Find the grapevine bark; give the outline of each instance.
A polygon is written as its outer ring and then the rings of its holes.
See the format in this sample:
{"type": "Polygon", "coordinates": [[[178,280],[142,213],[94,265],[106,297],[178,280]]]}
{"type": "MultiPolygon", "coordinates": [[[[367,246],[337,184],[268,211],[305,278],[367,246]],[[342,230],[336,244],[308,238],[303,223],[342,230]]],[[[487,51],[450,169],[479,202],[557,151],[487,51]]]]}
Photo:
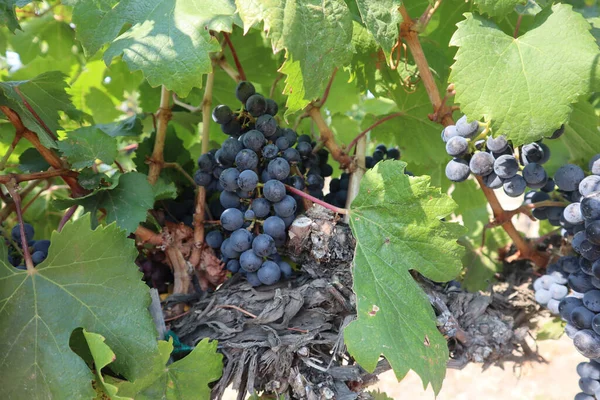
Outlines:
{"type": "MultiPolygon", "coordinates": [[[[430,119],[445,126],[452,125],[454,122],[452,118],[452,110],[441,97],[434,78],[432,74],[418,37],[419,33],[415,26],[415,20],[414,22],[403,4],[399,9],[404,21],[401,25],[401,37],[406,43],[413,57],[433,108],[433,114],[430,115],[430,119]]],[[[506,232],[512,239],[521,257],[529,260],[540,266],[545,266],[548,261],[548,255],[537,251],[526,241],[516,229],[495,195],[494,191],[486,187],[483,183],[481,178],[477,177],[478,182],[492,209],[495,220],[506,221],[501,225],[506,232]]]]}

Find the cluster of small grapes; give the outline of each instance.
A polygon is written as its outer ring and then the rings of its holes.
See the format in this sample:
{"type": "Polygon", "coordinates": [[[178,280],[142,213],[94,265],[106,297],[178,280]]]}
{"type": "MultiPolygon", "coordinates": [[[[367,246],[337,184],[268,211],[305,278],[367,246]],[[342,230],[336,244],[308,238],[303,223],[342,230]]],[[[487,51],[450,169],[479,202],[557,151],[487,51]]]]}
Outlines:
{"type": "Polygon", "coordinates": [[[538,279],[534,284],[537,301],[547,306],[552,313],[559,314],[567,323],[565,332],[572,339],[577,350],[592,361],[579,368],[581,393],[576,396],[576,400],[588,400],[600,398],[600,377],[592,376],[590,368],[595,367],[600,359],[600,154],[593,157],[589,164],[589,169],[592,174],[586,177],[582,169],[574,165],[565,165],[558,170],[554,177],[555,184],[564,198],[573,202],[564,208],[560,218],[565,236],[572,237],[571,244],[576,255],[561,257],[556,264],[550,265],[547,269],[547,274],[538,279]],[[571,294],[567,295],[564,287],[571,289],[571,294]],[[564,295],[562,299],[557,298],[564,295]]]}
{"type": "MultiPolygon", "coordinates": [[[[48,255],[48,251],[50,244],[50,240],[34,240],[34,236],[35,232],[33,226],[27,223],[24,223],[24,229],[27,242],[31,256],[34,265],[38,265],[46,259],[48,255]]],[[[23,253],[21,243],[20,225],[17,225],[12,228],[11,235],[13,242],[17,245],[17,249],[13,244],[7,241],[8,253],[8,262],[17,269],[26,270],[26,266],[22,264],[24,260],[22,256],[23,253]]]]}
{"type": "Polygon", "coordinates": [[[169,286],[174,280],[173,274],[169,266],[164,261],[160,262],[154,259],[142,258],[135,261],[139,269],[143,274],[143,279],[149,287],[154,288],[161,294],[168,293],[169,286]]]}
{"type": "MultiPolygon", "coordinates": [[[[515,148],[504,136],[480,138],[481,129],[478,121],[468,122],[465,115],[457,121],[456,125],[447,126],[442,132],[442,139],[446,144],[446,152],[454,158],[448,162],[445,171],[447,178],[454,182],[461,182],[467,179],[471,173],[482,178],[483,182],[488,188],[495,189],[502,187],[505,193],[511,197],[517,197],[523,194],[527,188],[549,191],[554,190],[554,183],[548,176],[543,166],[550,158],[550,150],[541,140],[515,148]]],[[[554,139],[560,137],[564,131],[564,127],[560,127],[549,139],[554,139]]]]}
{"type": "Polygon", "coordinates": [[[324,149],[315,149],[316,144],[306,135],[298,136],[293,129],[279,127],[275,118],[278,108],[275,102],[256,93],[253,84],[241,81],[236,88],[236,96],[244,105],[238,112],[225,105],[219,105],[213,111],[213,120],[221,125],[222,131],[229,136],[220,147],[198,157],[198,169],[193,177],[197,184],[206,188],[209,196],[209,209],[213,217],[220,219],[220,228],[207,233],[205,239],[206,244],[219,252],[227,269],[233,273],[241,272],[252,285],[271,285],[292,274],[292,267],[280,257],[277,248],[286,244],[287,230],[298,213],[302,211],[303,203],[298,196],[286,194],[286,184],[302,191],[306,190],[316,198],[323,199],[324,178],[332,175],[333,169],[327,164],[329,153],[324,149]]]}
{"type": "Polygon", "coordinates": [[[588,362],[580,362],[577,367],[577,372],[580,378],[579,385],[582,391],[575,396],[575,400],[594,400],[600,396],[600,362],[595,360],[591,360],[588,362]]]}
{"type": "MultiPolygon", "coordinates": [[[[325,197],[325,201],[338,207],[345,207],[347,199],[350,175],[347,173],[342,173],[340,177],[331,179],[329,187],[329,192],[325,197]]],[[[395,160],[399,160],[401,155],[399,148],[392,148],[388,149],[384,144],[379,144],[376,148],[371,156],[365,156],[365,166],[368,170],[372,168],[379,162],[386,159],[395,160]]],[[[413,175],[409,172],[405,171],[406,174],[413,175]]]]}

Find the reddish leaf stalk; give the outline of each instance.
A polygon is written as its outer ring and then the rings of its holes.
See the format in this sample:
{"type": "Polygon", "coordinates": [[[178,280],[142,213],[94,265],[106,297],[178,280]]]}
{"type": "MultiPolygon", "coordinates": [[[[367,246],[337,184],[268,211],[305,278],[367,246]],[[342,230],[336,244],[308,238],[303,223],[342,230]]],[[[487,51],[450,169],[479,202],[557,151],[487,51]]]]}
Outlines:
{"type": "Polygon", "coordinates": [[[28,246],[27,239],[25,233],[24,222],[22,213],[21,208],[21,198],[18,192],[20,189],[15,181],[12,181],[6,184],[7,189],[14,202],[18,221],[20,229],[21,241],[21,245],[28,273],[32,275],[35,271],[34,266],[28,246]]]}
{"type": "Polygon", "coordinates": [[[78,207],[78,205],[73,205],[67,210],[61,219],[58,226],[57,231],[61,232],[64,226],[70,219],[74,214],[76,211],[78,207]]]}
{"type": "Polygon", "coordinates": [[[329,95],[330,90],[338,69],[339,68],[335,67],[329,80],[322,97],[321,98],[318,103],[318,107],[322,107],[325,103],[329,95]]]}
{"type": "Polygon", "coordinates": [[[66,176],[77,177],[77,173],[66,169],[62,169],[60,170],[52,170],[40,172],[25,174],[14,174],[4,175],[0,176],[0,184],[6,184],[12,180],[13,180],[17,183],[34,180],[41,179],[46,179],[54,177],[62,176],[66,176]]]}
{"type": "Polygon", "coordinates": [[[231,41],[228,33],[223,31],[223,35],[226,42],[232,54],[240,79],[244,81],[246,80],[246,76],[242,66],[232,42],[231,41]]]}
{"type": "Polygon", "coordinates": [[[320,133],[320,139],[323,144],[329,151],[332,157],[339,163],[342,168],[348,168],[352,170],[354,169],[352,158],[347,153],[343,151],[335,141],[333,133],[324,120],[318,107],[309,106],[309,110],[307,112],[317,126],[320,133]]]}
{"type": "Polygon", "coordinates": [[[347,150],[349,153],[359,140],[363,137],[370,131],[379,125],[391,119],[402,116],[405,114],[402,112],[397,112],[392,114],[391,114],[377,121],[357,135],[348,146],[347,150]]]}
{"type": "Polygon", "coordinates": [[[339,214],[347,214],[350,212],[347,209],[334,206],[308,194],[289,185],[285,185],[286,189],[290,192],[307,199],[311,200],[312,202],[320,205],[327,209],[339,214]]]}

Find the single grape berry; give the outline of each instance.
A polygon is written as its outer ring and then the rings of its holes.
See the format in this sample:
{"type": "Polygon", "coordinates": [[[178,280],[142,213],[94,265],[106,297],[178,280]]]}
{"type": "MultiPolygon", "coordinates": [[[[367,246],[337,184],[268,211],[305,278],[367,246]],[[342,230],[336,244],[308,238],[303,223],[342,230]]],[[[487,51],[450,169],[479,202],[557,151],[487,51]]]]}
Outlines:
{"type": "Polygon", "coordinates": [[[554,180],[559,189],[565,191],[573,191],[577,190],[581,181],[585,178],[585,174],[582,169],[575,165],[571,164],[567,164],[559,168],[556,172],[554,176],[554,180]]]}
{"type": "Polygon", "coordinates": [[[230,208],[238,208],[240,205],[240,198],[237,194],[236,192],[232,192],[223,190],[219,195],[219,199],[220,203],[225,209],[230,208]]]}
{"type": "Polygon", "coordinates": [[[275,262],[271,261],[265,261],[257,272],[258,278],[262,284],[267,285],[271,285],[276,283],[280,280],[281,276],[281,271],[279,266],[275,262]]]}
{"type": "Polygon", "coordinates": [[[265,114],[257,118],[255,125],[256,129],[263,133],[266,138],[270,138],[275,135],[278,129],[277,122],[271,115],[265,114]]]}
{"type": "Polygon", "coordinates": [[[217,249],[221,247],[223,240],[223,236],[220,231],[210,231],[205,237],[205,241],[208,246],[214,249],[217,249]]]}
{"type": "Polygon", "coordinates": [[[486,143],[487,149],[495,153],[500,153],[504,151],[508,148],[508,142],[505,136],[501,135],[495,138],[491,136],[488,137],[486,143]]]}
{"type": "Polygon", "coordinates": [[[469,163],[469,167],[472,173],[476,175],[483,176],[487,175],[493,171],[494,163],[495,162],[494,158],[491,154],[484,152],[476,152],[472,157],[469,163]]]}
{"type": "Polygon", "coordinates": [[[277,180],[271,179],[264,184],[263,190],[263,194],[266,199],[273,203],[279,202],[284,198],[286,194],[286,190],[284,184],[277,180]]]}
{"type": "Polygon", "coordinates": [[[221,174],[219,178],[219,182],[225,191],[235,192],[239,187],[237,182],[239,175],[239,171],[235,168],[226,168],[221,174]]]}
{"type": "Polygon", "coordinates": [[[218,105],[213,109],[212,116],[213,121],[219,124],[226,124],[230,122],[233,118],[233,114],[231,108],[226,105],[218,105]]]}
{"type": "Polygon", "coordinates": [[[478,121],[467,122],[467,118],[464,114],[456,123],[456,130],[459,135],[465,138],[471,138],[475,136],[478,132],[479,126],[478,121]]]}
{"type": "Polygon", "coordinates": [[[465,180],[469,177],[470,173],[469,164],[464,160],[457,158],[453,158],[455,159],[449,161],[445,169],[445,173],[448,179],[454,182],[461,182],[465,180]]]}
{"type": "Polygon", "coordinates": [[[212,174],[203,171],[199,169],[194,174],[194,182],[199,186],[206,187],[212,182],[213,178],[212,174]]]}
{"type": "Polygon", "coordinates": [[[248,98],[245,103],[246,108],[249,113],[256,118],[266,113],[267,107],[266,99],[262,95],[258,94],[254,94],[248,98]]]}
{"type": "Polygon", "coordinates": [[[253,235],[247,230],[242,228],[233,232],[230,237],[231,245],[234,250],[240,252],[240,253],[250,249],[253,239],[253,235]]]}
{"type": "MultiPolygon", "coordinates": [[[[11,235],[13,240],[19,245],[21,245],[21,242],[20,223],[12,228],[11,235]]],[[[34,234],[34,230],[33,226],[27,223],[23,224],[26,240],[28,242],[32,240],[33,240],[34,234]]]]}
{"type": "Polygon", "coordinates": [[[271,177],[272,177],[278,180],[282,180],[288,177],[290,170],[290,165],[287,160],[281,157],[279,157],[269,162],[267,169],[271,177]]]}
{"type": "Polygon", "coordinates": [[[237,84],[235,91],[235,95],[236,97],[240,102],[245,104],[250,97],[251,96],[255,94],[255,88],[253,84],[247,81],[242,81],[237,84]]]}
{"type": "MultiPolygon", "coordinates": [[[[467,153],[468,149],[468,141],[464,137],[460,136],[456,136],[449,139],[446,143],[446,151],[450,156],[457,157],[461,156],[467,153]]],[[[374,158],[375,161],[375,157],[374,158]]]]}
{"type": "Polygon", "coordinates": [[[510,197],[517,197],[524,193],[527,185],[523,177],[519,175],[516,175],[511,178],[506,180],[503,184],[503,188],[505,193],[510,197]]]}
{"type": "Polygon", "coordinates": [[[257,256],[262,257],[266,257],[272,255],[276,251],[275,242],[271,236],[267,234],[260,234],[253,240],[252,245],[252,249],[257,256]]]}
{"type": "Polygon", "coordinates": [[[511,178],[516,175],[519,170],[519,164],[517,160],[514,156],[510,155],[502,155],[495,160],[493,166],[494,172],[502,179],[507,179],[511,178]]]}
{"type": "Polygon", "coordinates": [[[261,219],[269,215],[270,211],[271,204],[267,199],[263,198],[257,198],[252,200],[251,206],[251,210],[254,211],[255,214],[257,218],[261,219]]]}
{"type": "MultiPolygon", "coordinates": [[[[220,219],[221,225],[225,230],[232,232],[242,227],[244,223],[244,216],[242,212],[238,209],[234,208],[229,208],[224,211],[221,215],[220,219]]],[[[234,258],[233,256],[228,258],[234,258]]]]}
{"type": "Polygon", "coordinates": [[[401,153],[399,149],[397,148],[389,148],[387,152],[387,158],[390,159],[399,160],[401,155],[401,153]]]}
{"type": "Polygon", "coordinates": [[[273,116],[274,116],[277,114],[278,110],[278,106],[276,102],[274,100],[270,99],[266,99],[267,105],[266,115],[267,114],[273,116]]]}
{"type": "Polygon", "coordinates": [[[237,181],[239,188],[243,191],[249,192],[254,190],[257,185],[259,180],[258,176],[254,171],[250,170],[243,170],[239,175],[237,181]]]}

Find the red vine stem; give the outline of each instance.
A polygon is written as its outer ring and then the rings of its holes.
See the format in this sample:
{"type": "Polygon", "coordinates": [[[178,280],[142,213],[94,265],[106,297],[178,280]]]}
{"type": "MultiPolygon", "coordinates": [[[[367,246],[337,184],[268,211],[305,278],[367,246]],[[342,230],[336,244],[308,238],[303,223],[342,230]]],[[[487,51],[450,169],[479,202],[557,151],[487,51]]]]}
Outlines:
{"type": "Polygon", "coordinates": [[[21,246],[22,248],[27,270],[29,274],[33,274],[35,271],[34,266],[28,246],[27,239],[25,233],[24,222],[21,207],[21,198],[18,192],[20,188],[18,187],[17,183],[13,180],[6,184],[7,189],[14,202],[18,221],[20,229],[21,241],[21,246]]]}
{"type": "Polygon", "coordinates": [[[348,146],[347,148],[347,152],[350,152],[357,142],[370,131],[379,125],[391,119],[401,116],[405,115],[404,114],[403,112],[398,112],[391,114],[377,121],[357,135],[348,146]]]}
{"type": "Polygon", "coordinates": [[[338,69],[339,68],[335,67],[328,83],[322,97],[318,103],[318,107],[322,107],[325,103],[328,97],[330,90],[338,69]]]}
{"type": "Polygon", "coordinates": [[[231,52],[239,75],[241,80],[245,81],[246,80],[246,76],[242,66],[232,42],[231,41],[228,33],[223,31],[223,35],[226,42],[231,52]]]}
{"type": "MultiPolygon", "coordinates": [[[[443,102],[419,40],[418,33],[414,28],[415,23],[411,18],[404,5],[401,5],[399,10],[403,18],[403,22],[401,26],[401,36],[405,41],[411,52],[416,64],[423,83],[434,109],[434,113],[429,117],[434,121],[446,126],[453,124],[452,113],[452,109],[443,102]]],[[[481,178],[477,177],[478,182],[493,211],[494,219],[498,221],[506,221],[501,225],[516,246],[521,258],[528,259],[540,266],[546,265],[548,260],[548,255],[537,251],[524,239],[514,226],[510,218],[506,218],[506,212],[502,207],[497,198],[493,190],[486,187],[483,183],[481,178]]]]}
{"type": "MultiPolygon", "coordinates": [[[[64,168],[63,163],[56,153],[42,145],[37,135],[26,127],[22,122],[18,114],[7,106],[0,106],[0,110],[4,113],[16,129],[16,134],[23,137],[33,144],[43,158],[56,170],[63,170],[64,168]]],[[[62,178],[65,182],[70,187],[73,197],[80,197],[88,193],[87,191],[80,186],[75,176],[62,176],[62,178]]]]}
{"type": "Polygon", "coordinates": [[[70,176],[76,178],[78,173],[65,169],[59,170],[52,170],[27,174],[14,174],[4,175],[0,176],[0,184],[6,184],[12,180],[16,183],[40,179],[44,179],[61,176],[70,176]]]}
{"type": "Polygon", "coordinates": [[[57,231],[61,232],[64,226],[70,219],[74,214],[76,211],[78,207],[78,205],[73,205],[67,210],[61,219],[58,226],[57,231]]]}
{"type": "Polygon", "coordinates": [[[311,200],[312,202],[320,205],[327,209],[339,214],[347,214],[350,212],[346,209],[337,207],[318,199],[314,197],[309,194],[295,188],[289,185],[285,185],[286,189],[290,192],[302,197],[311,200]]]}

